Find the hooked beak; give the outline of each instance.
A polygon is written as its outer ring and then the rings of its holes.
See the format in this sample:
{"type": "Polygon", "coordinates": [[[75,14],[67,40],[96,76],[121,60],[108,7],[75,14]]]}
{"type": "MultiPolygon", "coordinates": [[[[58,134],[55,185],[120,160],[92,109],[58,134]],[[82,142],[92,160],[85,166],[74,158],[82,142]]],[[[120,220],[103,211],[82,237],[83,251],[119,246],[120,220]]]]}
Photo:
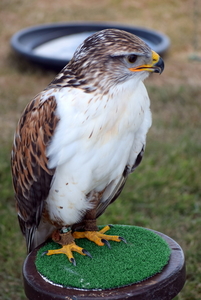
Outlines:
{"type": "Polygon", "coordinates": [[[139,66],[135,68],[129,68],[130,71],[138,72],[141,71],[148,71],[161,74],[163,72],[164,68],[164,62],[162,58],[154,51],[152,49],[152,60],[151,64],[143,65],[139,66]]]}

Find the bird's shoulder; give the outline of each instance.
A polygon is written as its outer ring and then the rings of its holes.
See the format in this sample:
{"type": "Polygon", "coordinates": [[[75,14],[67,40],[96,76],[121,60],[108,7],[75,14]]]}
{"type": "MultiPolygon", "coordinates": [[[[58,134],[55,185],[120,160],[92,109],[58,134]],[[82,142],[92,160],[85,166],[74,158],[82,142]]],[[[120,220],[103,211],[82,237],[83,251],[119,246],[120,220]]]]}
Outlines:
{"type": "Polygon", "coordinates": [[[59,119],[55,113],[57,107],[57,103],[55,95],[50,91],[46,91],[39,94],[35,97],[29,103],[25,108],[17,125],[16,132],[15,131],[13,150],[16,155],[20,155],[22,158],[25,154],[25,149],[28,155],[29,151],[29,153],[36,157],[38,162],[41,161],[44,168],[47,159],[45,156],[45,150],[53,134],[59,119]]]}

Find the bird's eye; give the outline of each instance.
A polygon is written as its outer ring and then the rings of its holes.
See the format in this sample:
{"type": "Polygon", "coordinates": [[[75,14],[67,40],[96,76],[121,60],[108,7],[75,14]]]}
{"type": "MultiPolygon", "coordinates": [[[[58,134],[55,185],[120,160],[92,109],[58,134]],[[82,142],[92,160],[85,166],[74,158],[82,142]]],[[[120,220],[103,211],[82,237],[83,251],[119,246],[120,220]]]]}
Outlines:
{"type": "Polygon", "coordinates": [[[133,54],[127,56],[127,61],[130,63],[135,63],[137,59],[137,55],[133,54]]]}

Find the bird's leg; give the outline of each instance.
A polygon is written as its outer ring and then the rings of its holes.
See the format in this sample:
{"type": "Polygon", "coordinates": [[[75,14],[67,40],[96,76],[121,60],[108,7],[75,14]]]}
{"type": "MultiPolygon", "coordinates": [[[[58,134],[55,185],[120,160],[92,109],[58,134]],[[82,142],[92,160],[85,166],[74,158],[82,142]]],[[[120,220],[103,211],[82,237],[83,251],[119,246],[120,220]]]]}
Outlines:
{"type": "Polygon", "coordinates": [[[52,235],[52,240],[61,245],[62,245],[62,248],[54,250],[48,250],[46,253],[46,255],[60,254],[64,254],[68,257],[69,261],[75,265],[76,265],[76,262],[74,258],[72,253],[73,251],[77,252],[82,255],[86,255],[90,257],[91,257],[90,253],[84,249],[76,245],[74,241],[74,237],[73,237],[70,227],[59,230],[55,230],[52,235]]]}
{"type": "Polygon", "coordinates": [[[96,244],[100,246],[104,246],[106,244],[110,249],[111,247],[108,241],[114,241],[118,242],[122,241],[127,242],[122,237],[118,236],[109,235],[103,234],[111,228],[111,225],[108,225],[99,231],[97,225],[96,221],[96,217],[97,207],[99,203],[100,196],[96,198],[96,194],[98,194],[99,193],[95,193],[93,199],[94,207],[86,213],[84,220],[84,231],[78,232],[80,231],[74,231],[72,236],[76,239],[82,238],[86,238],[91,241],[95,242],[96,244]]]}

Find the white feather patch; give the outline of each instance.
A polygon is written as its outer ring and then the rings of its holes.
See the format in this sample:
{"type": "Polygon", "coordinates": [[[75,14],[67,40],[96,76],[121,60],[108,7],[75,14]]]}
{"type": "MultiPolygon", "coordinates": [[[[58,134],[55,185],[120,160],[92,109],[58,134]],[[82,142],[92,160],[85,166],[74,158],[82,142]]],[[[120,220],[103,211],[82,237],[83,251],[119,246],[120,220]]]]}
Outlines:
{"type": "Polygon", "coordinates": [[[46,202],[52,220],[61,219],[64,224],[73,224],[80,221],[82,214],[92,206],[87,200],[86,195],[93,190],[97,191],[101,191],[112,182],[117,182],[121,176],[126,165],[133,165],[146,140],[146,134],[151,124],[150,102],[145,88],[143,83],[133,79],[118,85],[111,89],[109,95],[102,95],[90,93],[84,93],[81,89],[63,88],[56,94],[57,106],[57,114],[60,120],[53,138],[47,150],[47,154],[49,158],[49,168],[56,168],[56,170],[50,192],[46,202]]]}

